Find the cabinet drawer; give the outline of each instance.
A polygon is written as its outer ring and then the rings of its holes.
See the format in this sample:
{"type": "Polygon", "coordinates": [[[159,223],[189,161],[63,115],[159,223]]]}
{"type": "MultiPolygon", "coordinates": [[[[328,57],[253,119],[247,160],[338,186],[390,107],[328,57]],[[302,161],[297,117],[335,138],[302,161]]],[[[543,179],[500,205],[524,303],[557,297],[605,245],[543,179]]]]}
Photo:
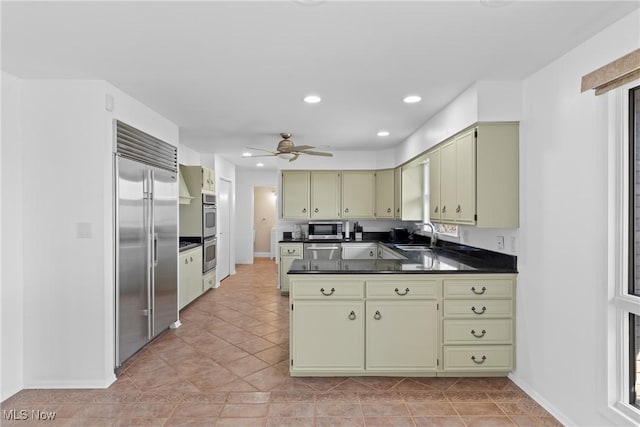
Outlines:
{"type": "Polygon", "coordinates": [[[513,334],[512,326],[513,322],[509,319],[470,319],[468,320],[444,320],[444,325],[443,329],[444,337],[444,344],[512,344],[513,334]]]}
{"type": "Polygon", "coordinates": [[[463,298],[467,299],[476,298],[513,298],[513,280],[509,279],[499,279],[481,280],[444,280],[444,298],[463,298]]]}
{"type": "Polygon", "coordinates": [[[490,346],[445,346],[443,355],[444,357],[444,370],[485,371],[503,370],[507,371],[513,369],[513,347],[510,345],[498,345],[490,346]]]}
{"type": "Polygon", "coordinates": [[[280,248],[280,253],[281,255],[290,256],[302,256],[303,252],[303,250],[302,245],[281,245],[280,248]]]}
{"type": "Polygon", "coordinates": [[[430,281],[420,280],[422,281],[401,281],[395,282],[391,280],[382,280],[378,281],[367,281],[366,286],[367,298],[380,298],[411,299],[436,299],[439,294],[439,282],[434,280],[430,281]]]}
{"type": "Polygon", "coordinates": [[[451,317],[472,318],[476,319],[501,317],[499,318],[509,318],[513,316],[512,305],[512,300],[444,300],[444,317],[451,317]]]}
{"type": "Polygon", "coordinates": [[[364,298],[364,282],[361,280],[337,280],[333,282],[324,280],[325,281],[298,279],[290,281],[292,294],[293,298],[318,299],[330,300],[335,299],[341,299],[364,298]]]}
{"type": "Polygon", "coordinates": [[[214,287],[216,282],[216,269],[213,269],[203,275],[202,280],[202,288],[203,292],[204,292],[209,289],[214,287]]]}

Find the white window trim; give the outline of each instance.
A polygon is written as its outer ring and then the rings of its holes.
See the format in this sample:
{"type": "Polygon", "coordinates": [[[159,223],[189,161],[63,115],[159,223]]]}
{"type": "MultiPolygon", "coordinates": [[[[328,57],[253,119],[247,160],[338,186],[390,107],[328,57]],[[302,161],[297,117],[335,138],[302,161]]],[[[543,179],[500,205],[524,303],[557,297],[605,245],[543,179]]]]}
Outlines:
{"type": "Polygon", "coordinates": [[[640,421],[640,410],[628,403],[629,380],[628,313],[640,314],[640,298],[627,294],[628,284],[627,270],[628,260],[628,206],[629,174],[628,159],[629,115],[628,90],[640,84],[640,79],[612,91],[608,95],[609,128],[608,141],[608,293],[608,304],[606,389],[607,414],[610,418],[614,418],[637,425],[640,421]]]}

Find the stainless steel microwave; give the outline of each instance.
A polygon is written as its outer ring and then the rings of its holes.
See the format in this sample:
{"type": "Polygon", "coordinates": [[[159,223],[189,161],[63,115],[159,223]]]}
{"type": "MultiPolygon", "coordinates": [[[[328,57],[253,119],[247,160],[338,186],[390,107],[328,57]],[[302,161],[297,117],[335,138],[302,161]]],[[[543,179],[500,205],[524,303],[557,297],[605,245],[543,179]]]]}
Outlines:
{"type": "Polygon", "coordinates": [[[308,239],[343,239],[343,226],[342,222],[338,221],[316,221],[308,223],[308,239]]]}

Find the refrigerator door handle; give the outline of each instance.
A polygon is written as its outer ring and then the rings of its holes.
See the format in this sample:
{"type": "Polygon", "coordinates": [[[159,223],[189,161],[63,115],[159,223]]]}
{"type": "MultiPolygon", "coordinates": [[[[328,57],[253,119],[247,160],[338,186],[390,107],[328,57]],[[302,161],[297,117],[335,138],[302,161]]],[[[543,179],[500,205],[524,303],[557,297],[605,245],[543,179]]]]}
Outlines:
{"type": "Polygon", "coordinates": [[[153,238],[153,264],[155,268],[158,264],[158,233],[154,233],[153,238]]]}

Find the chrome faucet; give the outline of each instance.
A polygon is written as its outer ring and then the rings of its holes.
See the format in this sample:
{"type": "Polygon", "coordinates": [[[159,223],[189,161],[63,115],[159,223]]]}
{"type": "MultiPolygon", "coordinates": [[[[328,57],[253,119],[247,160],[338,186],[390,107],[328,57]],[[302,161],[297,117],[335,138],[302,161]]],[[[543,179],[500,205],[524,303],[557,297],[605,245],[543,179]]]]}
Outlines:
{"type": "Polygon", "coordinates": [[[434,225],[430,222],[422,223],[423,227],[428,226],[431,228],[431,234],[430,247],[433,248],[436,246],[437,240],[438,239],[436,230],[434,225]]]}

